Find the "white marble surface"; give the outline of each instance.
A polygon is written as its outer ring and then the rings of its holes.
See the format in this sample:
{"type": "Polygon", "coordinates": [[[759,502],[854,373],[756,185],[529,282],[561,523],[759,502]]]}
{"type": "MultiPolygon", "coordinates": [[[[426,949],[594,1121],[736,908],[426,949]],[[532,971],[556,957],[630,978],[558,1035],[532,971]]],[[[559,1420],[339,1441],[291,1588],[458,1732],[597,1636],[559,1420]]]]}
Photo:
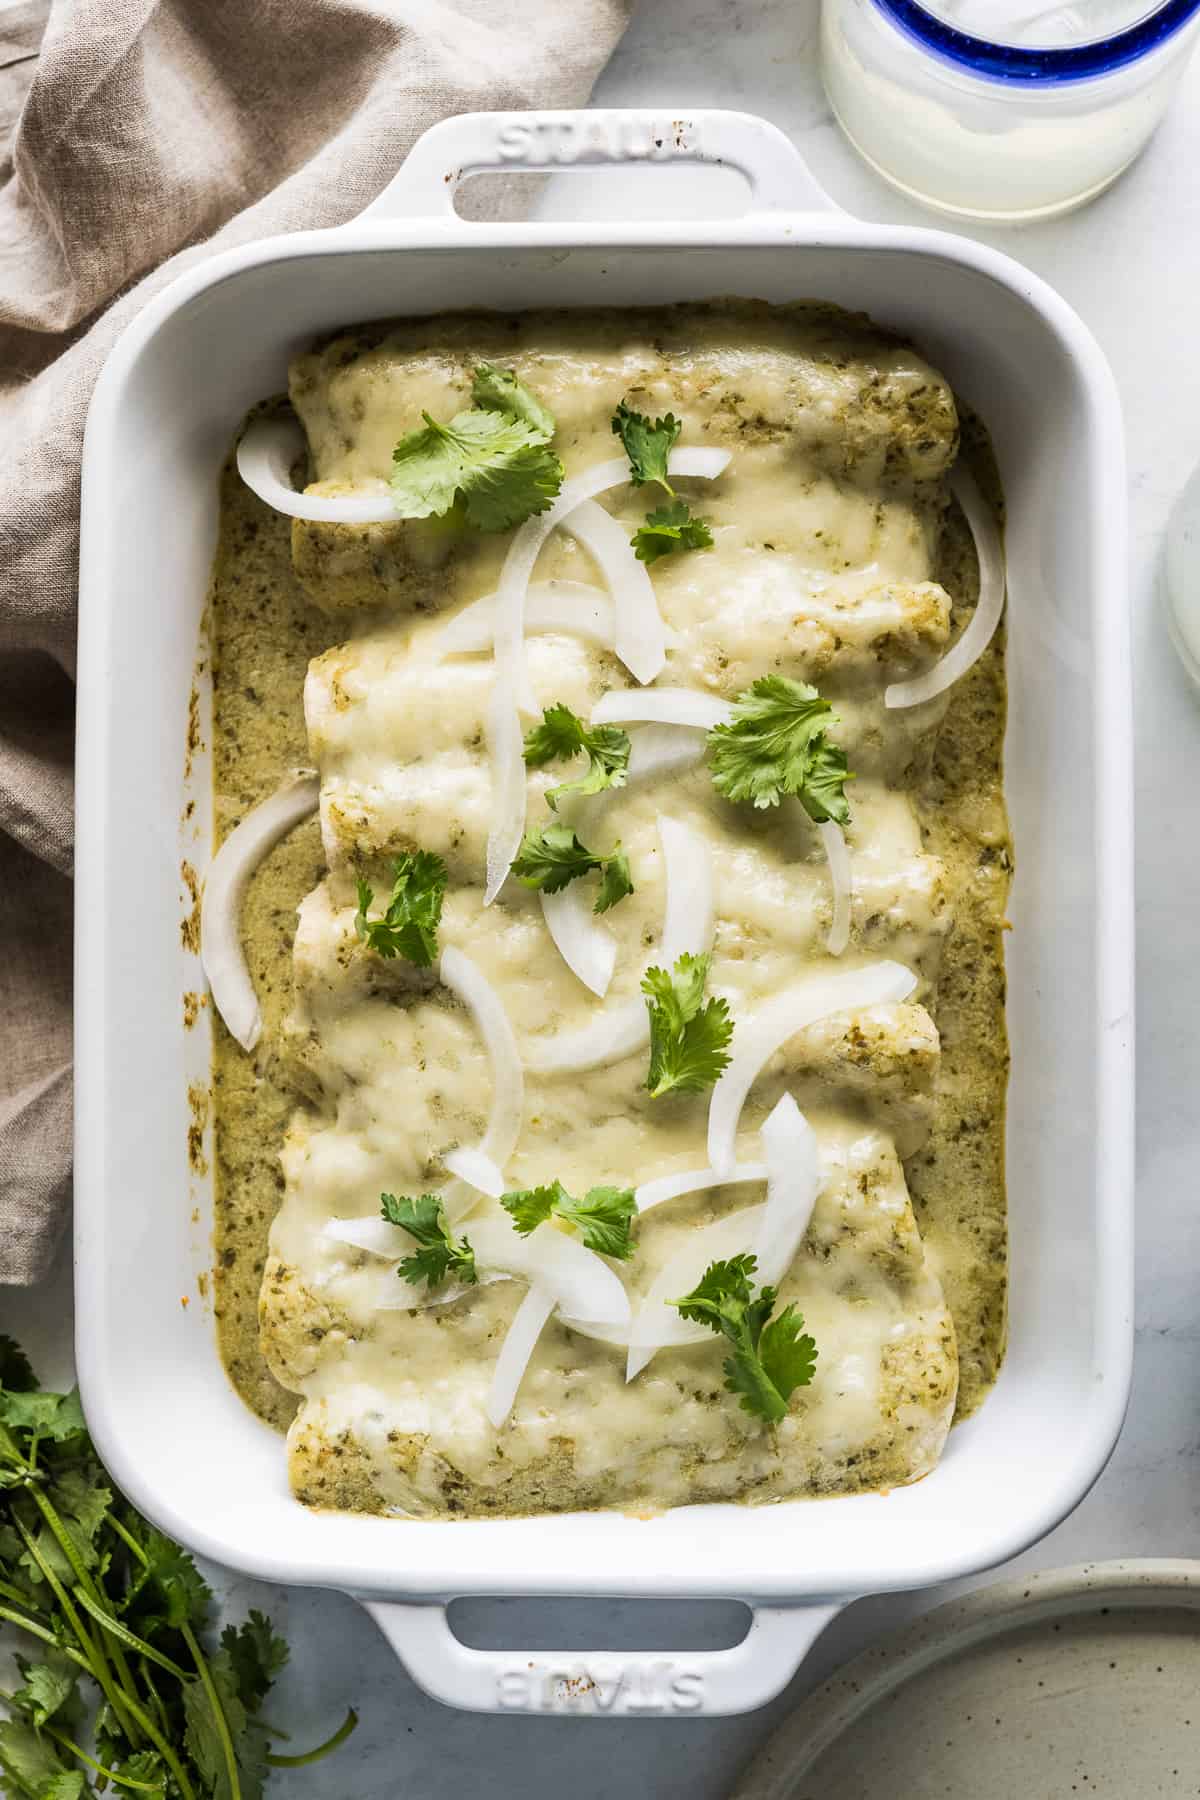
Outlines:
{"type": "MultiPolygon", "coordinates": [[[[1200,712],[1165,641],[1156,572],[1167,508],[1200,453],[1200,181],[1200,61],[1194,63],[1168,121],[1140,163],[1093,207],[1059,222],[984,236],[1021,258],[1059,288],[1092,326],[1113,363],[1126,407],[1134,549],[1130,588],[1136,654],[1140,1024],[1138,1344],[1133,1406],[1109,1470],[1071,1519],[1014,1566],[1043,1567],[1114,1555],[1200,1555],[1200,1287],[1196,1275],[1200,1220],[1193,1160],[1200,1078],[1200,835],[1192,827],[1200,785],[1200,712]]],[[[279,1716],[307,1737],[332,1723],[352,1698],[364,1719],[350,1749],[322,1767],[273,1782],[276,1800],[386,1800],[470,1793],[593,1800],[616,1793],[716,1800],[799,1691],[880,1631],[942,1596],[933,1593],[858,1603],[831,1627],[789,1692],[760,1715],[718,1722],[532,1721],[451,1714],[420,1695],[354,1602],[330,1594],[256,1592],[237,1582],[232,1599],[265,1604],[286,1624],[296,1650],[279,1716]]],[[[730,106],[764,114],[795,137],[831,196],[862,217],[928,223],[929,215],[895,195],[856,160],[830,120],[814,65],[816,0],[646,0],[597,92],[600,105],[730,106]]],[[[633,1608],[494,1604],[465,1607],[461,1623],[482,1643],[700,1645],[732,1637],[730,1609],[633,1608]]],[[[26,1338],[52,1372],[62,1367],[69,1338],[69,1288],[65,1267],[49,1288],[0,1302],[5,1327],[26,1338]]],[[[615,203],[621,209],[698,214],[731,205],[731,190],[696,174],[636,181],[622,174],[615,203]]],[[[601,202],[560,180],[542,203],[557,215],[601,202]]]]}

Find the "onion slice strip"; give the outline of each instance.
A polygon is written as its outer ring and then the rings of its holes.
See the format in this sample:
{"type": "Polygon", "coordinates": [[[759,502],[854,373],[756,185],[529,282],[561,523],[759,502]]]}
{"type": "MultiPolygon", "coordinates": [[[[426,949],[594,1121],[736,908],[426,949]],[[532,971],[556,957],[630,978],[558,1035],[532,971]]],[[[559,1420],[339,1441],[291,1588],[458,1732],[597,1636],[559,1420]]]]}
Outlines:
{"type": "Polygon", "coordinates": [[[706,732],[721,724],[728,724],[734,715],[731,703],[695,690],[674,688],[658,688],[650,690],[612,690],[602,696],[592,709],[591,720],[592,725],[608,724],[647,723],[689,727],[706,732]]]}
{"type": "Polygon", "coordinates": [[[638,560],[627,529],[594,500],[588,500],[563,520],[563,529],[576,538],[598,565],[612,598],[614,621],[613,649],[637,682],[650,682],[664,669],[666,658],[666,631],[647,566],[638,560]]]}
{"type": "Polygon", "coordinates": [[[538,1340],[556,1305],[556,1294],[548,1285],[536,1280],[529,1287],[514,1316],[497,1358],[485,1407],[486,1416],[493,1427],[499,1429],[508,1417],[538,1340]]]}
{"type": "Polygon", "coordinates": [[[607,1263],[575,1237],[546,1222],[524,1237],[516,1231],[507,1216],[477,1218],[469,1227],[468,1235],[479,1268],[511,1275],[550,1287],[562,1312],[589,1324],[628,1329],[631,1313],[624,1284],[607,1263]]]}
{"type": "Polygon", "coordinates": [[[617,939],[599,920],[594,912],[589,891],[580,881],[574,881],[556,893],[540,895],[543,917],[550,935],[568,967],[591,992],[602,998],[607,992],[615,966],[617,951],[617,939]]]}
{"type": "MultiPolygon", "coordinates": [[[[711,949],[715,928],[712,862],[708,843],[690,828],[661,814],[657,822],[664,863],[666,898],[659,947],[646,964],[671,967],[686,950],[698,955],[711,949]]],[[[649,1018],[644,998],[640,994],[602,1013],[580,1029],[526,1047],[526,1068],[537,1073],[580,1072],[610,1064],[643,1048],[649,1042],[649,1018]]]]}
{"type": "Polygon", "coordinates": [[[682,1171],[664,1176],[640,1185],[635,1191],[635,1203],[640,1214],[674,1198],[737,1183],[765,1180],[768,1172],[766,1163],[737,1164],[729,1174],[719,1174],[710,1168],[682,1171]]]}
{"type": "Polygon", "coordinates": [[[938,696],[968,671],[988,647],[1003,613],[1006,590],[1006,561],[1000,529],[973,477],[960,462],[951,476],[950,487],[960,506],[973,537],[979,565],[980,587],[977,605],[961,636],[941,660],[919,677],[889,685],[884,692],[884,705],[890,709],[912,707],[938,696]]]}
{"type": "Polygon", "coordinates": [[[316,777],[302,777],[287,783],[250,811],[224,841],[208,869],[202,901],[200,955],[214,1005],[234,1038],[248,1052],[254,1049],[262,1030],[261,1010],[241,944],[240,913],[249,877],[274,845],[318,807],[320,783],[316,777]]]}
{"type": "Polygon", "coordinates": [[[832,915],[827,940],[827,949],[832,956],[840,956],[847,947],[849,940],[853,887],[853,879],[851,857],[842,827],[832,820],[818,823],[817,829],[826,855],[832,887],[832,915]]]}
{"type": "Polygon", "coordinates": [[[784,991],[765,1004],[752,1019],[738,1024],[735,1030],[733,1059],[716,1082],[710,1104],[708,1127],[708,1151],[710,1164],[715,1171],[731,1171],[735,1166],[735,1147],[739,1121],[748,1092],[770,1059],[790,1037],[827,1016],[906,999],[916,987],[916,976],[905,966],[893,961],[880,961],[861,968],[814,976],[784,991]]]}
{"type": "Polygon", "coordinates": [[[249,427],[238,446],[236,458],[240,478],[271,508],[291,517],[314,522],[357,524],[396,522],[399,518],[387,486],[382,484],[372,491],[333,496],[304,495],[291,485],[291,469],[298,456],[306,451],[306,439],[298,422],[284,418],[259,418],[249,427]]]}
{"type": "MultiPolygon", "coordinates": [[[[525,636],[553,633],[576,636],[600,648],[612,651],[614,644],[614,608],[609,596],[592,584],[563,579],[532,582],[528,590],[525,614],[525,636]]],[[[488,595],[464,608],[442,630],[436,643],[441,655],[489,653],[493,650],[495,595],[488,595]]]]}
{"type": "Polygon", "coordinates": [[[504,1193],[506,1185],[502,1170],[492,1158],[479,1148],[461,1147],[447,1152],[442,1160],[451,1174],[475,1189],[481,1194],[497,1199],[504,1193]]]}
{"type": "Polygon", "coordinates": [[[768,1173],[766,1206],[753,1249],[757,1260],[756,1281],[761,1285],[777,1285],[788,1271],[807,1230],[825,1179],[816,1135],[791,1094],[785,1092],[762,1125],[760,1135],[768,1173]]]}
{"type": "MultiPolygon", "coordinates": [[[[536,561],[550,533],[578,507],[611,488],[629,483],[630,471],[627,459],[610,459],[565,482],[556,500],[546,511],[525,521],[515,532],[503,565],[494,605],[494,647],[496,668],[489,711],[489,743],[492,761],[494,822],[488,841],[485,904],[491,904],[502,887],[525,831],[526,791],[519,703],[528,696],[528,678],[524,666],[524,618],[526,595],[536,561]]],[[[694,449],[672,451],[668,464],[669,474],[715,476],[728,465],[729,452],[694,449]]]]}

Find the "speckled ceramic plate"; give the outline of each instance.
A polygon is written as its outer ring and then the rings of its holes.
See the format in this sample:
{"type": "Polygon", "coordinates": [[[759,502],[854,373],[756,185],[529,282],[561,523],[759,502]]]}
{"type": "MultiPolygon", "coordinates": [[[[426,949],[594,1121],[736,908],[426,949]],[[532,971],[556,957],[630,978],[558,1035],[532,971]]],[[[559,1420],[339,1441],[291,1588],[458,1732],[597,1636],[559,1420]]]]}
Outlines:
{"type": "Polygon", "coordinates": [[[733,1800],[962,1800],[1070,1800],[1073,1795],[1139,1800],[1200,1794],[1200,1562],[1152,1560],[1085,1565],[986,1588],[938,1609],[856,1659],[811,1695],[772,1738],[738,1785],[733,1800]]]}

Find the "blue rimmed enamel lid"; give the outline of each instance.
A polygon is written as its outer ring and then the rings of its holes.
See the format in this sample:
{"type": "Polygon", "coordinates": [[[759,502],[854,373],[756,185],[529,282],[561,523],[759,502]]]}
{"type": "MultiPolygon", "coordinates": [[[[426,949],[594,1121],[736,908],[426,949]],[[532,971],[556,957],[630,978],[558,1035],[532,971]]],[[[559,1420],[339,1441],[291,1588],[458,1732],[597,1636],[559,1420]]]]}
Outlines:
{"type": "Polygon", "coordinates": [[[1091,39],[1058,45],[1012,44],[977,36],[912,0],[869,0],[887,19],[917,45],[963,71],[992,80],[1025,85],[1051,86],[1100,77],[1130,65],[1160,48],[1196,15],[1200,0],[1166,0],[1120,29],[1091,39]]]}

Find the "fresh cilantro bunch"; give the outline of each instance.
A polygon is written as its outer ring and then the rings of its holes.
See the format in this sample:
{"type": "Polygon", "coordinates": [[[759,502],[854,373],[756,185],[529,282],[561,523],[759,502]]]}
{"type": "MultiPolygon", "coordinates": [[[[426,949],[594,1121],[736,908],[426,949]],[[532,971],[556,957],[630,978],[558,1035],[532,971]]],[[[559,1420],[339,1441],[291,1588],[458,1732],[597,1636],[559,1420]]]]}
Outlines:
{"type": "Polygon", "coordinates": [[[551,1218],[560,1218],[578,1231],[586,1247],[601,1254],[624,1260],[632,1256],[631,1227],[636,1211],[634,1190],[606,1186],[592,1187],[582,1199],[573,1198],[556,1179],[551,1185],[507,1192],[501,1196],[501,1203],[510,1214],[517,1232],[526,1235],[551,1218]]]}
{"type": "Polygon", "coordinates": [[[301,1755],[275,1756],[261,1708],[289,1652],[264,1615],[254,1610],[240,1626],[226,1625],[215,1649],[209,1639],[212,1596],[189,1555],[143,1519],[113,1488],[90,1442],[76,1395],[41,1391],[26,1359],[11,1340],[0,1336],[0,1623],[20,1634],[34,1653],[16,1657],[21,1686],[0,1696],[9,1715],[0,1724],[0,1787],[10,1800],[83,1800],[102,1792],[158,1796],[158,1800],[261,1800],[270,1767],[312,1763],[344,1740],[357,1722],[353,1711],[329,1742],[301,1755]]]}
{"type": "Polygon", "coordinates": [[[612,430],[621,440],[631,467],[631,479],[635,487],[657,482],[669,497],[667,503],[651,511],[631,540],[638,559],[649,564],[676,550],[710,548],[713,543],[711,529],[706,520],[693,516],[687,502],[677,495],[668,478],[669,455],[681,432],[681,422],[671,413],[653,420],[620,402],[612,419],[612,430]]]}
{"type": "Polygon", "coordinates": [[[529,767],[541,767],[552,761],[586,755],[589,764],[585,773],[547,790],[546,801],[556,811],[560,796],[572,793],[585,796],[625,785],[631,748],[628,733],[618,726],[587,727],[564,703],[556,703],[545,710],[541,724],[532,729],[524,738],[524,760],[529,767]]]}
{"type": "Polygon", "coordinates": [[[397,514],[413,519],[459,513],[468,525],[483,532],[504,531],[545,510],[559,493],[564,475],[562,463],[549,447],[556,428],[555,418],[512,373],[481,363],[474,372],[471,407],[443,425],[423,411],[424,426],[406,436],[395,446],[390,487],[397,514]]]}
{"type": "Polygon", "coordinates": [[[760,677],[734,701],[732,722],[714,727],[707,736],[713,783],[730,801],[750,801],[759,809],[778,804],[784,796],[796,796],[814,821],[848,825],[850,816],[844,785],[851,777],[844,749],[828,740],[825,727],[838,722],[829,702],[821,698],[815,687],[780,675],[760,677]]]}
{"type": "Polygon", "coordinates": [[[803,1333],[804,1320],[792,1303],[776,1318],[771,1317],[777,1297],[776,1288],[764,1286],[754,1298],[751,1279],[757,1267],[755,1256],[745,1254],[711,1264],[696,1289],[682,1299],[671,1301],[685,1319],[702,1324],[729,1339],[733,1351],[723,1364],[726,1389],[739,1395],[742,1408],[751,1415],[775,1424],[787,1415],[789,1397],[798,1388],[812,1383],[818,1354],[812,1337],[803,1333]]]}
{"type": "Polygon", "coordinates": [[[380,1198],[382,1218],[408,1232],[421,1247],[400,1262],[398,1272],[405,1281],[415,1284],[424,1281],[432,1288],[438,1286],[452,1273],[469,1285],[477,1281],[474,1253],[468,1240],[455,1238],[449,1227],[442,1202],[437,1195],[426,1193],[415,1199],[383,1193],[380,1198]]]}
{"type": "Polygon", "coordinates": [[[385,959],[401,956],[420,967],[429,967],[437,953],[437,935],[448,876],[443,860],[432,852],[403,853],[395,862],[392,892],[383,916],[373,920],[367,916],[374,899],[373,889],[360,877],[357,882],[358,908],[354,922],[358,938],[385,959]]]}
{"type": "Polygon", "coordinates": [[[579,839],[571,828],[561,823],[526,833],[510,871],[526,886],[552,894],[564,888],[572,881],[594,871],[600,871],[601,879],[593,911],[600,915],[634,891],[627,857],[618,842],[608,854],[593,854],[579,839]]]}
{"type": "Polygon", "coordinates": [[[645,1085],[654,1098],[672,1091],[697,1092],[713,1083],[730,1061],[727,1049],[734,1030],[724,998],[703,999],[709,965],[709,955],[683,952],[671,972],[659,967],[648,968],[640,985],[647,1002],[651,1032],[649,1069],[645,1085]]]}

